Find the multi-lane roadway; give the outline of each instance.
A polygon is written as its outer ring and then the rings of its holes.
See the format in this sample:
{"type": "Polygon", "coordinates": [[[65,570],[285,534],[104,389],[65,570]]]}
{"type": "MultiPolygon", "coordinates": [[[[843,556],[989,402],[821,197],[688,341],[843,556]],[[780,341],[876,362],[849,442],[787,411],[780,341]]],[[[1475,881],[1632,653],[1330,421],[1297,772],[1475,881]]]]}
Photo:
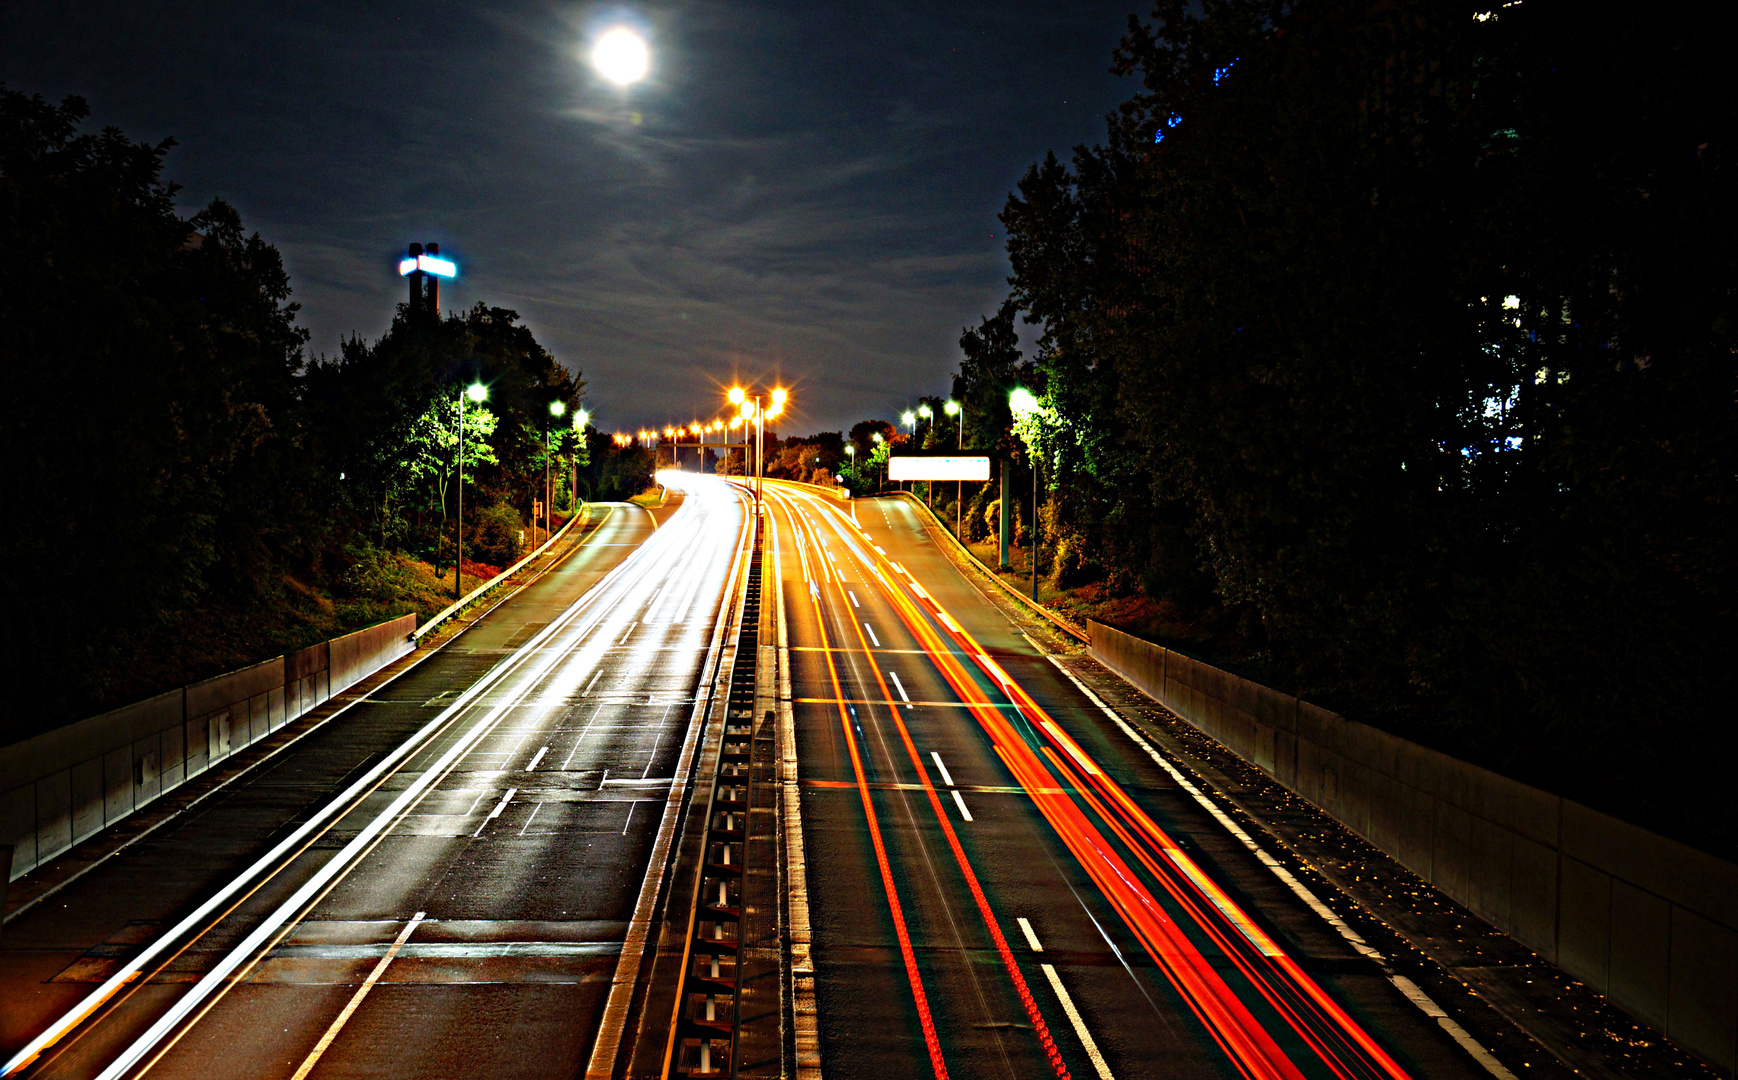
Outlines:
{"type": "Polygon", "coordinates": [[[792,705],[798,741],[822,1059],[830,1077],[1491,1077],[1464,1031],[1459,1038],[1351,939],[1329,912],[1206,797],[1115,720],[1070,672],[1019,630],[947,559],[916,506],[892,498],[860,502],[855,510],[796,486],[768,485],[778,569],[786,605],[792,705]]]}
{"type": "MultiPolygon", "coordinates": [[[[736,485],[676,474],[674,502],[656,515],[619,505],[571,556],[436,653],[147,837],[7,922],[0,957],[4,1074],[47,1078],[661,1075],[689,1060],[669,1049],[654,981],[684,967],[683,864],[710,790],[702,774],[745,596],[752,503],[736,485]]],[[[1173,765],[1097,699],[1063,658],[1024,633],[958,568],[917,506],[894,498],[841,503],[806,486],[767,484],[761,568],[766,611],[758,693],[774,712],[785,769],[778,864],[785,968],[781,1026],[785,1073],[842,1077],[1016,1077],[1483,1078],[1505,1072],[1173,765]]]]}

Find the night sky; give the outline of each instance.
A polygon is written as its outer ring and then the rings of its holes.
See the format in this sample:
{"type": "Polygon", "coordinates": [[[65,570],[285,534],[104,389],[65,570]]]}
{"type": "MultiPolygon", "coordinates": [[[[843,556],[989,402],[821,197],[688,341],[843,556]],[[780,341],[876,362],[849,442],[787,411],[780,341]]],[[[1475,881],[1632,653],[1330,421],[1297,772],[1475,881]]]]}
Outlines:
{"type": "Polygon", "coordinates": [[[960,329],[996,308],[1008,270],[996,212],[1029,162],[1103,135],[1103,116],[1134,89],[1106,72],[1130,0],[1071,3],[694,3],[615,5],[295,2],[155,4],[14,0],[0,8],[0,79],[16,91],[88,98],[96,124],[115,124],[135,139],[178,139],[167,165],[186,213],[220,196],[284,253],[315,353],[333,354],[342,336],[381,334],[404,290],[392,264],[408,241],[434,241],[461,264],[462,278],[442,286],[448,310],[483,301],[516,309],[560,360],[583,371],[598,425],[608,431],[714,414],[721,404],[714,387],[737,377],[781,378],[797,388],[789,431],[823,430],[904,408],[917,393],[946,393],[960,329]],[[638,27],[653,48],[651,77],[623,91],[600,79],[585,60],[592,37],[615,23],[638,27]]]}

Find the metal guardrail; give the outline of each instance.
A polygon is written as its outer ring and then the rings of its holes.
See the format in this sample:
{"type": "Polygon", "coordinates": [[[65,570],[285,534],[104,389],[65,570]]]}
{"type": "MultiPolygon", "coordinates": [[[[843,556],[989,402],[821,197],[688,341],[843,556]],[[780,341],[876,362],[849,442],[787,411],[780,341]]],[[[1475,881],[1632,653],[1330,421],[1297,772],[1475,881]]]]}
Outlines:
{"type": "Polygon", "coordinates": [[[448,619],[490,591],[505,583],[515,573],[542,555],[573,528],[575,524],[589,521],[592,503],[587,502],[579,513],[570,518],[566,524],[535,550],[523,557],[517,562],[438,613],[408,636],[412,644],[419,644],[423,637],[437,628],[448,619]]]}

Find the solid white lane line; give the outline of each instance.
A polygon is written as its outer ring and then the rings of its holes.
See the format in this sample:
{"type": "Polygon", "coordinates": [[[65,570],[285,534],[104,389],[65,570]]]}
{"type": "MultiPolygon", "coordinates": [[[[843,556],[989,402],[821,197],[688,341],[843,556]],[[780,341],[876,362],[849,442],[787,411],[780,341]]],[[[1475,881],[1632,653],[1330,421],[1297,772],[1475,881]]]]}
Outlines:
{"type": "Polygon", "coordinates": [[[881,645],[871,626],[865,621],[863,625],[873,645],[878,649],[881,645]]]}
{"type": "Polygon", "coordinates": [[[965,821],[970,822],[974,820],[964,801],[961,793],[958,788],[951,788],[951,792],[962,817],[965,821]]]}
{"type": "Polygon", "coordinates": [[[1018,917],[1016,921],[1033,952],[1042,953],[1044,949],[1029,921],[1024,917],[1018,917]]]}
{"type": "Polygon", "coordinates": [[[535,819],[544,804],[541,802],[537,802],[532,813],[518,832],[518,836],[525,836],[530,825],[535,819]]]}
{"type": "Polygon", "coordinates": [[[911,700],[897,674],[889,669],[888,673],[895,685],[908,710],[912,709],[911,700]]]}
{"type": "Polygon", "coordinates": [[[951,776],[938,752],[932,751],[932,757],[947,786],[952,787],[955,783],[951,776]]]}
{"type": "Polygon", "coordinates": [[[1048,963],[1039,965],[1060,1001],[1080,1041],[1100,1080],[1114,1080],[1114,1076],[1069,994],[1054,967],[1048,963]]]}
{"type": "Polygon", "coordinates": [[[383,956],[355,992],[339,1015],[328,1028],[293,1076],[291,1080],[304,1080],[329,1047],[416,929],[425,918],[425,912],[418,911],[413,918],[403,929],[383,956]]]}
{"type": "Polygon", "coordinates": [[[1048,656],[1052,663],[1102,712],[1220,824],[1247,848],[1307,906],[1332,927],[1359,953],[1379,965],[1390,982],[1413,1004],[1438,1023],[1446,1033],[1489,1073],[1500,1080],[1519,1079],[1411,980],[1390,970],[1385,956],[1373,947],[1252,838],[1212,800],[1194,785],[1141,734],[1105,703],[1054,656],[1048,656]]]}
{"type": "Polygon", "coordinates": [[[538,764],[547,753],[550,748],[546,745],[541,747],[527,766],[525,771],[534,771],[538,764]]]}

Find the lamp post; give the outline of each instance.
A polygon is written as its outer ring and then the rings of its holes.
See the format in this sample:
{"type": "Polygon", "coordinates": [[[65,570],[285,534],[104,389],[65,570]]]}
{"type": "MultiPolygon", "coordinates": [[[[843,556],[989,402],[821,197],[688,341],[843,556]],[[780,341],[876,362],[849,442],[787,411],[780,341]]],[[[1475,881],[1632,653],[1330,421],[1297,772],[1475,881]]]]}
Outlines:
{"type": "MultiPolygon", "coordinates": [[[[944,403],[943,408],[947,416],[959,416],[958,449],[963,452],[963,435],[964,417],[962,404],[951,399],[944,403]]],[[[963,529],[963,480],[956,481],[956,536],[964,544],[963,529]]]]}
{"type": "Polygon", "coordinates": [[[455,601],[462,599],[463,478],[463,442],[464,402],[466,398],[479,405],[488,398],[488,389],[480,383],[474,383],[459,396],[459,414],[457,452],[455,463],[455,472],[457,480],[457,501],[455,567],[455,601]]]}
{"type": "MultiPolygon", "coordinates": [[[[545,475],[544,526],[546,537],[552,530],[551,506],[552,500],[552,485],[550,477],[550,424],[546,418],[545,425],[546,444],[545,463],[545,475]]],[[[549,417],[560,418],[565,412],[565,404],[557,399],[549,404],[549,417]]]]}
{"type": "MultiPolygon", "coordinates": [[[[880,432],[871,432],[871,440],[876,444],[882,444],[884,440],[880,432]]],[[[884,462],[881,479],[878,484],[878,493],[885,485],[885,462],[884,462]]]]}
{"type": "Polygon", "coordinates": [[[747,481],[746,461],[748,425],[753,424],[755,433],[755,459],[753,493],[755,512],[759,514],[763,496],[764,472],[764,426],[766,420],[781,415],[789,394],[782,388],[772,388],[765,404],[758,393],[752,397],[740,387],[732,387],[728,394],[728,400],[739,408],[739,418],[744,422],[745,477],[747,481]]]}
{"type": "MultiPolygon", "coordinates": [[[[1033,476],[1033,500],[1031,516],[1031,537],[1030,542],[1032,565],[1032,600],[1038,600],[1038,476],[1037,453],[1029,445],[1028,450],[1033,476]]],[[[1014,390],[1010,395],[1010,408],[1017,415],[1037,414],[1041,409],[1039,401],[1030,391],[1022,387],[1014,390]]]]}
{"type": "MultiPolygon", "coordinates": [[[[927,402],[919,405],[916,411],[919,418],[926,421],[933,418],[933,412],[927,402]]],[[[933,505],[933,481],[926,479],[926,505],[933,505]]],[[[923,448],[920,442],[917,448],[920,452],[923,448]]],[[[915,441],[915,425],[913,435],[915,441]]]]}

